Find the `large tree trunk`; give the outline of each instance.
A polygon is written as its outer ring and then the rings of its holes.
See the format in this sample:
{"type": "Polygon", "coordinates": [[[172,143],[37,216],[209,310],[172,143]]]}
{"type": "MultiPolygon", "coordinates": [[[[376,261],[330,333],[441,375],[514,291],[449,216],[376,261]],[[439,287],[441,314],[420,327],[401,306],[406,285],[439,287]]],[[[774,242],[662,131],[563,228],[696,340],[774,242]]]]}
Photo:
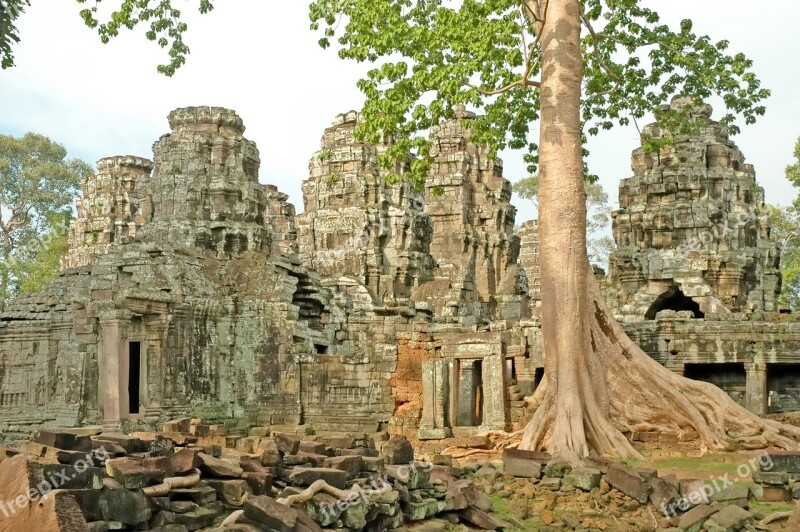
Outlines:
{"type": "Polygon", "coordinates": [[[609,311],[594,278],[586,253],[586,215],[581,138],[580,102],[583,65],[580,42],[580,17],[578,0],[549,0],[542,33],[541,125],[539,151],[540,168],[539,247],[541,270],[542,324],[546,388],[535,395],[540,403],[524,433],[520,449],[547,449],[554,454],[574,462],[590,454],[639,457],[622,432],[658,430],[673,432],[695,430],[707,448],[726,450],[739,447],[759,448],[771,445],[799,449],[800,429],[762,419],[741,407],[716,386],[680,377],[654,361],[631,341],[609,311]]]}

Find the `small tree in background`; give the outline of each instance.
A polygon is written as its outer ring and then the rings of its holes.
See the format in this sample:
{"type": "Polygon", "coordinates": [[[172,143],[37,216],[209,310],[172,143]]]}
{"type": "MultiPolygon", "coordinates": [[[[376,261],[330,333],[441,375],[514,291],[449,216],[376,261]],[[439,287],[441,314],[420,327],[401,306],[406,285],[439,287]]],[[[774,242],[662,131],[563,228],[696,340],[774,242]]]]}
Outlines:
{"type": "MultiPolygon", "coordinates": [[[[587,243],[589,259],[591,263],[607,269],[609,257],[615,248],[614,240],[607,234],[611,219],[611,209],[608,195],[597,181],[585,181],[585,186],[587,218],[587,243]]],[[[538,211],[539,181],[538,176],[530,176],[516,182],[513,186],[513,190],[519,197],[530,201],[538,211]]]]}
{"type": "Polygon", "coordinates": [[[771,229],[771,237],[779,246],[781,250],[781,263],[782,285],[780,302],[787,305],[795,312],[800,311],[800,216],[796,204],[784,207],[767,205],[771,229]]]}

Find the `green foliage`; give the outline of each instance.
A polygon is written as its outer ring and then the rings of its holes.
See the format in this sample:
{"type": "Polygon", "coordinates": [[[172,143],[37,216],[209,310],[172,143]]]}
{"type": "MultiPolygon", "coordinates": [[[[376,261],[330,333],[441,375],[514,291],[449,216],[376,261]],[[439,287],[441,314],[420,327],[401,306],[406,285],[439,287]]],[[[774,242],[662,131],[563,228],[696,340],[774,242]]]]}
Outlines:
{"type": "MultiPolygon", "coordinates": [[[[598,182],[585,181],[585,187],[587,211],[587,249],[590,261],[594,264],[606,267],[608,263],[608,259],[615,246],[613,239],[604,234],[608,229],[611,219],[611,209],[608,195],[598,182]]],[[[522,198],[531,201],[538,209],[539,181],[538,174],[520,180],[513,185],[513,191],[522,198]]]]}
{"type": "MultiPolygon", "coordinates": [[[[494,152],[506,148],[524,150],[530,174],[536,174],[537,146],[530,126],[539,119],[539,79],[542,74],[537,35],[542,20],[528,7],[539,3],[529,0],[467,0],[452,2],[445,0],[314,0],[310,7],[311,27],[321,33],[319,43],[324,48],[336,45],[340,58],[376,64],[358,84],[367,99],[362,114],[366,121],[357,130],[358,137],[374,144],[384,133],[399,139],[386,153],[380,162],[387,169],[412,154],[416,161],[406,176],[421,185],[431,164],[429,140],[430,130],[442,121],[453,117],[459,104],[479,111],[472,127],[474,141],[488,143],[494,152]]],[[[714,42],[693,32],[691,20],[684,20],[677,29],[663,24],[657,13],[642,6],[638,0],[580,0],[584,25],[583,50],[585,74],[582,113],[586,134],[593,134],[641,118],[675,96],[687,96],[699,100],[718,93],[728,109],[722,120],[735,133],[738,129],[733,116],[740,115],[748,124],[765,111],[760,104],[769,94],[750,70],[753,63],[742,54],[727,55],[728,41],[714,42]]],[[[668,112],[661,119],[674,122],[673,133],[681,133],[692,128],[691,121],[668,112]]]]}
{"type": "Polygon", "coordinates": [[[0,66],[3,70],[14,66],[13,46],[20,41],[17,31],[16,24],[25,7],[30,5],[30,0],[5,0],[0,3],[0,66]]]}
{"type": "Polygon", "coordinates": [[[326,149],[319,152],[318,157],[319,161],[324,162],[330,160],[333,154],[331,150],[326,149]]]}
{"type": "Polygon", "coordinates": [[[800,310],[800,212],[797,206],[779,207],[768,205],[767,210],[769,217],[771,229],[771,238],[781,247],[781,262],[782,286],[780,302],[789,305],[794,312],[800,310]]]}
{"type": "Polygon", "coordinates": [[[63,225],[58,225],[36,241],[40,246],[31,259],[15,261],[12,272],[17,281],[20,293],[31,293],[41,290],[47,284],[58,278],[61,257],[65,255],[68,250],[68,239],[67,232],[59,229],[63,227],[68,227],[69,217],[65,218],[63,225]]]}
{"type": "Polygon", "coordinates": [[[42,236],[54,231],[66,233],[66,224],[80,181],[92,172],[91,165],[76,159],[67,159],[67,153],[64,147],[41,135],[29,133],[19,138],[0,134],[0,300],[12,295],[20,289],[19,265],[35,259],[36,255],[42,250],[42,236]]]}
{"type": "MultiPolygon", "coordinates": [[[[791,206],[783,207],[767,206],[771,229],[771,235],[781,248],[781,259],[782,289],[780,301],[789,305],[794,312],[800,311],[800,197],[797,197],[791,206]]],[[[785,173],[786,177],[795,188],[800,188],[800,138],[798,138],[793,151],[794,162],[786,166],[785,173]]]]}
{"type": "Polygon", "coordinates": [[[337,173],[333,172],[335,173],[331,173],[323,178],[323,182],[330,186],[340,181],[341,181],[342,177],[337,173]]]}
{"type": "MultiPolygon", "coordinates": [[[[181,17],[181,10],[173,6],[174,0],[121,0],[119,7],[114,9],[106,18],[99,15],[100,0],[95,0],[93,6],[82,9],[80,13],[86,25],[97,30],[102,42],[107,43],[123,29],[131,30],[141,23],[148,25],[145,35],[148,40],[156,42],[161,48],[168,49],[169,61],[158,66],[157,71],[170,77],[184,64],[190,51],[183,39],[188,27],[181,17]]],[[[197,0],[199,12],[204,14],[214,10],[212,0],[197,0]]],[[[87,0],[75,0],[80,4],[87,4],[87,0]]],[[[118,0],[114,0],[115,7],[118,0]]]]}

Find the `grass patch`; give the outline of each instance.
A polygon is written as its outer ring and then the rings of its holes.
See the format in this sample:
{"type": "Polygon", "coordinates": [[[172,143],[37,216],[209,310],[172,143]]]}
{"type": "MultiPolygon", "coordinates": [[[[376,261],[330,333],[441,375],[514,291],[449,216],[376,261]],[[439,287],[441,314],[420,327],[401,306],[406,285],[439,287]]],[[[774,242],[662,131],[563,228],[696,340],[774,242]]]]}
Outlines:
{"type": "Polygon", "coordinates": [[[509,525],[509,526],[502,529],[507,532],[527,532],[533,530],[537,530],[540,523],[538,519],[530,518],[523,520],[517,518],[509,511],[510,500],[493,493],[490,497],[494,503],[490,513],[497,518],[509,525]],[[512,523],[522,523],[524,528],[515,527],[512,523]]]}
{"type": "Polygon", "coordinates": [[[782,512],[793,511],[794,507],[794,502],[783,502],[771,503],[759,502],[754,500],[749,503],[751,513],[752,512],[759,513],[765,516],[778,512],[782,512]]]}
{"type": "Polygon", "coordinates": [[[731,479],[738,479],[737,468],[740,463],[746,463],[745,459],[741,457],[742,462],[738,462],[734,463],[717,459],[713,456],[706,456],[704,457],[671,457],[659,458],[652,461],[652,466],[659,470],[660,475],[666,471],[672,471],[683,473],[687,476],[696,475],[700,475],[721,476],[727,473],[731,479]]]}

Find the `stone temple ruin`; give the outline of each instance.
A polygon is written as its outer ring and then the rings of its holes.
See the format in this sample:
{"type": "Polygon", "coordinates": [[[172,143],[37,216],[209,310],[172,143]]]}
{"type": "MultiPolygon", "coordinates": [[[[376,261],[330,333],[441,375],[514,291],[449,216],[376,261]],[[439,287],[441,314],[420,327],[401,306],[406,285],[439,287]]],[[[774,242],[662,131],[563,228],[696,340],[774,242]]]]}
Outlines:
{"type": "MultiPolygon", "coordinates": [[[[100,424],[108,431],[146,429],[186,414],[235,428],[310,425],[318,431],[383,431],[423,439],[471,435],[484,430],[518,428],[527,420],[524,399],[542,379],[536,221],[526,222],[515,232],[515,210],[501,161],[470,140],[470,113],[463,110],[433,131],[433,166],[423,191],[404,183],[388,186],[377,157],[394,139],[368,146],[353,137],[360,117],[354,111],[337,117],[309,164],[309,178],[303,183],[304,211],[298,216],[284,193],[258,181],[260,157],[238,114],[222,108],[195,107],[175,110],[168,116],[171,132],[154,143],[154,161],[128,155],[99,160],[98,173],[84,183],[59,280],[40,292],[11,300],[0,313],[0,430],[5,440],[23,439],[34,427],[100,424]]],[[[659,362],[690,377],[713,381],[754,411],[764,413],[797,408],[800,397],[800,325],[779,311],[779,253],[769,238],[769,225],[762,213],[764,193],[723,126],[711,120],[709,106],[696,111],[703,124],[697,137],[680,137],[659,153],[633,152],[633,176],[620,184],[620,210],[614,214],[615,251],[604,284],[610,303],[634,339],[659,362]]],[[[656,137],[667,134],[654,123],[645,132],[656,137]]]]}

